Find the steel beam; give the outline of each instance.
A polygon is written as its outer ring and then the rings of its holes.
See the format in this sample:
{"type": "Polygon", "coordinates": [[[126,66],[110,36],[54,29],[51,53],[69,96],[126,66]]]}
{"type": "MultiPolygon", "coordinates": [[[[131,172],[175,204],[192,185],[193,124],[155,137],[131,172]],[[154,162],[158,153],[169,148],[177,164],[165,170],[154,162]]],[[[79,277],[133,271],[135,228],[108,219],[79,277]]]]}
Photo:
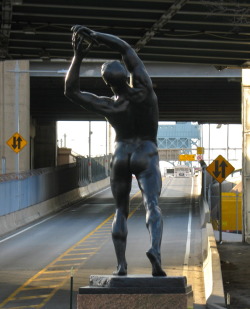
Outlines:
{"type": "Polygon", "coordinates": [[[2,5],[2,16],[1,31],[2,39],[1,37],[0,54],[0,58],[4,58],[7,56],[8,52],[9,39],[11,27],[12,15],[12,1],[10,0],[3,0],[2,5]]]}
{"type": "Polygon", "coordinates": [[[186,4],[187,0],[176,0],[165,13],[161,16],[159,20],[153,24],[153,25],[136,44],[135,46],[135,50],[138,51],[143,47],[150,41],[152,37],[154,37],[157,32],[161,29],[179,12],[182,7],[186,4]]]}
{"type": "MultiPolygon", "coordinates": [[[[227,69],[220,71],[214,67],[210,65],[200,65],[167,63],[163,63],[145,62],[145,65],[150,76],[153,77],[186,77],[190,78],[193,77],[201,78],[199,77],[210,78],[241,78],[241,69],[227,69]]],[[[30,66],[30,75],[31,77],[35,76],[62,77],[66,74],[69,67],[70,63],[66,61],[62,62],[53,62],[31,61],[30,66]]],[[[86,59],[82,64],[81,77],[101,77],[100,70],[102,63],[106,61],[104,59],[94,60],[95,61],[86,59]]]]}

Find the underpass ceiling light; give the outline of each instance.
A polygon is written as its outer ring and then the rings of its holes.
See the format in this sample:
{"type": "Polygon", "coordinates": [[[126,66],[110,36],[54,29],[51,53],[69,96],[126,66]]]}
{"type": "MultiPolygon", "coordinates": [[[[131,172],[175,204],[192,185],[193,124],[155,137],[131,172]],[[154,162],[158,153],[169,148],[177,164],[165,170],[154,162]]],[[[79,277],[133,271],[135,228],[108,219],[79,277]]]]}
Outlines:
{"type": "Polygon", "coordinates": [[[12,5],[22,5],[23,4],[23,0],[13,0],[11,1],[12,5]]]}
{"type": "Polygon", "coordinates": [[[51,57],[49,53],[46,49],[42,49],[42,50],[39,55],[40,59],[42,59],[44,61],[50,61],[51,57]]]}
{"type": "Polygon", "coordinates": [[[244,62],[242,67],[245,68],[249,68],[250,66],[250,61],[245,61],[247,62],[244,62]]]}
{"type": "Polygon", "coordinates": [[[24,27],[23,28],[23,33],[26,34],[35,34],[36,33],[36,29],[33,27],[29,25],[28,25],[24,27]]]}
{"type": "Polygon", "coordinates": [[[214,66],[216,70],[221,71],[228,68],[227,67],[227,66],[220,65],[216,65],[214,66]]]}

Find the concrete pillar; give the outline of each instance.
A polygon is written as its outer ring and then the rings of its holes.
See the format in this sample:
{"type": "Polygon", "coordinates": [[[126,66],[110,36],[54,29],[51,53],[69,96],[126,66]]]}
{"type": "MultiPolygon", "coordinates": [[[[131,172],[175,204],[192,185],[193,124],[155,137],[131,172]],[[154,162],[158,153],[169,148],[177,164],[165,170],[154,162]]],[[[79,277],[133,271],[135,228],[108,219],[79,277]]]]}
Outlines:
{"type": "MultiPolygon", "coordinates": [[[[19,61],[15,60],[5,61],[0,62],[0,161],[0,173],[7,173],[25,171],[30,170],[30,86],[29,65],[29,61],[25,60],[19,61]],[[21,150],[16,152],[5,143],[11,138],[11,144],[14,144],[18,145],[17,138],[12,137],[15,133],[19,133],[24,140],[20,141],[22,146],[25,139],[27,143],[21,150]]],[[[18,150],[20,145],[16,148],[14,149],[18,150]]]]}
{"type": "Polygon", "coordinates": [[[57,165],[57,125],[55,121],[37,120],[36,123],[36,132],[34,140],[34,169],[48,167],[53,167],[57,165]]]}
{"type": "Polygon", "coordinates": [[[243,69],[242,72],[242,116],[243,138],[243,152],[242,169],[243,173],[242,177],[243,185],[243,221],[244,225],[243,226],[244,232],[243,236],[246,242],[250,244],[250,69],[243,69]]]}

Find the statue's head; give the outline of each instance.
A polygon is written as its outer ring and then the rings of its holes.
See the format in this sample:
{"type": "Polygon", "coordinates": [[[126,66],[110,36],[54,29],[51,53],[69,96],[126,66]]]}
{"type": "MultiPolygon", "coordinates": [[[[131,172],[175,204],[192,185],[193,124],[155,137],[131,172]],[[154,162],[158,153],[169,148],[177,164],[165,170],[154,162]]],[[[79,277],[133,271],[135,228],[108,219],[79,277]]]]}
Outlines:
{"type": "Polygon", "coordinates": [[[102,66],[101,71],[102,77],[106,84],[111,87],[118,86],[127,82],[127,71],[120,61],[114,60],[116,61],[111,61],[105,62],[102,66]]]}

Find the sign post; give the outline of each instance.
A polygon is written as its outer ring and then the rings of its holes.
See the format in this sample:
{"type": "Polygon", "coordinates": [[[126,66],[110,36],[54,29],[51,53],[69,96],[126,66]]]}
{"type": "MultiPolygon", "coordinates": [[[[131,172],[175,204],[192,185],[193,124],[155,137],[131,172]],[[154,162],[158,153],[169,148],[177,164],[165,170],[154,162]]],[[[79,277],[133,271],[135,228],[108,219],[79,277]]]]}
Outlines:
{"type": "Polygon", "coordinates": [[[222,190],[221,181],[219,184],[219,242],[221,245],[222,241],[222,190]]]}
{"type": "Polygon", "coordinates": [[[206,169],[209,174],[216,180],[219,182],[219,241],[221,244],[222,240],[222,202],[221,193],[222,189],[221,188],[221,184],[227,177],[229,175],[234,171],[234,168],[223,156],[219,155],[206,169]]]}

